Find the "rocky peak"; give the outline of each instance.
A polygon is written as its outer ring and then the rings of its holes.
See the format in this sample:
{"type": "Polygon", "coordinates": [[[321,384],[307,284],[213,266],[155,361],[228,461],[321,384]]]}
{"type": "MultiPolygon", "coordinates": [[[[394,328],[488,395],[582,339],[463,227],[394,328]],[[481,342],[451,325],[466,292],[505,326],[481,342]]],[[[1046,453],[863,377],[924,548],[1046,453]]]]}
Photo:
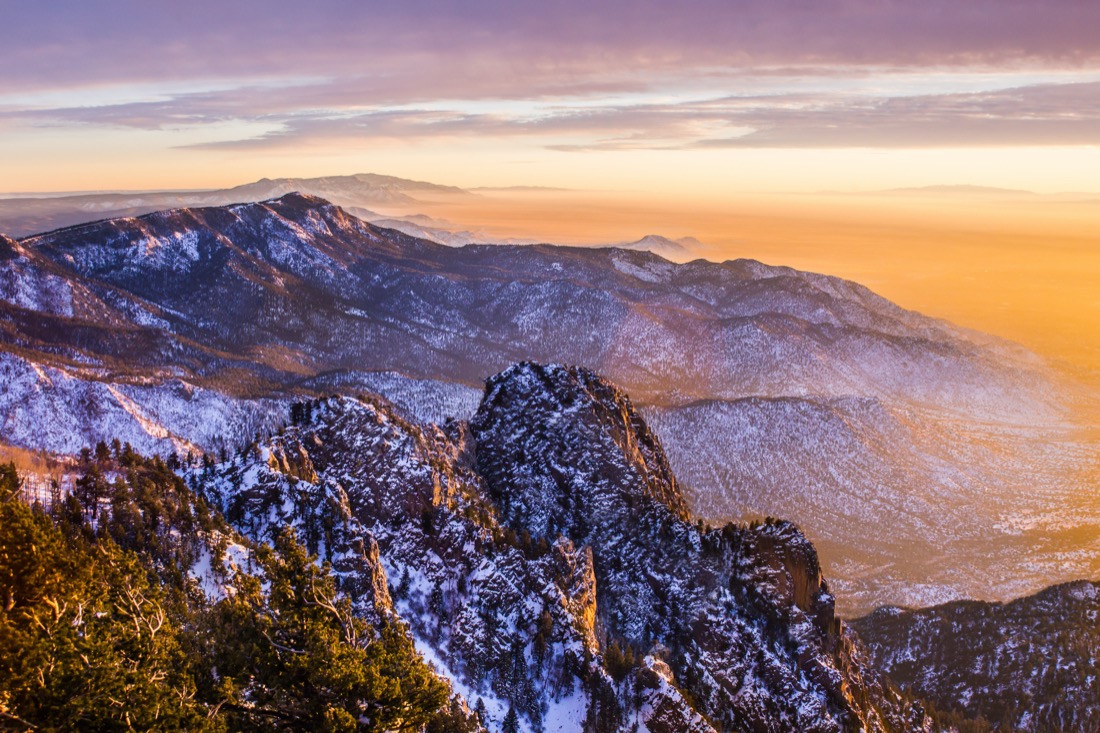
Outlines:
{"type": "Polygon", "coordinates": [[[522,362],[489,379],[482,403],[471,424],[477,443],[477,466],[506,513],[534,535],[552,538],[560,533],[586,543],[591,532],[614,530],[656,509],[681,519],[688,517],[686,505],[659,441],[622,391],[592,372],[581,368],[522,362]]]}
{"type": "Polygon", "coordinates": [[[675,730],[695,730],[679,704],[665,711],[681,694],[698,702],[698,712],[724,730],[883,731],[904,729],[902,709],[880,710],[867,703],[869,686],[879,685],[872,671],[864,669],[853,644],[836,620],[814,547],[793,524],[773,521],[749,527],[731,525],[717,531],[692,523],[659,443],[623,392],[592,372],[574,367],[520,363],[488,380],[483,402],[470,426],[476,442],[476,468],[512,530],[539,536],[564,535],[574,544],[591,548],[597,595],[597,623],[608,645],[622,645],[665,659],[664,674],[649,675],[647,685],[667,688],[653,704],[656,719],[678,719],[675,730]],[[855,680],[861,679],[859,696],[851,694],[855,680]],[[767,698],[777,709],[757,704],[767,698]]]}

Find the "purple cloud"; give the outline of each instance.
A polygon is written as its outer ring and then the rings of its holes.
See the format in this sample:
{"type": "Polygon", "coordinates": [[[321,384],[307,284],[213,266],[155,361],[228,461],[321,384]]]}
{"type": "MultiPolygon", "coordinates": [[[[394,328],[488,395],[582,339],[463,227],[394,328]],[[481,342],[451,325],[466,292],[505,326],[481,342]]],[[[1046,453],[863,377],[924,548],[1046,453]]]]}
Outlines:
{"type": "Polygon", "coordinates": [[[1100,144],[1100,82],[1038,85],[987,92],[893,96],[857,95],[824,92],[792,94],[731,96],[701,101],[621,105],[573,106],[563,103],[540,108],[538,114],[501,111],[477,113],[456,109],[380,109],[337,114],[330,111],[290,112],[305,106],[285,97],[268,100],[265,108],[261,91],[235,91],[160,102],[17,113],[57,122],[99,124],[151,129],[183,124],[203,124],[235,119],[269,124],[277,129],[256,138],[208,143],[197,147],[248,150],[281,149],[312,142],[364,142],[457,137],[528,138],[535,144],[567,151],[641,149],[742,147],[942,147],[951,146],[1100,144]]]}
{"type": "Polygon", "coordinates": [[[312,3],[193,0],[185,5],[108,0],[101,2],[9,3],[0,32],[0,124],[88,125],[154,130],[244,121],[269,132],[254,138],[207,143],[203,147],[249,149],[283,148],[306,142],[490,136],[528,137],[535,144],[562,150],[718,147],[910,147],[1003,144],[1100,144],[1098,85],[1045,83],[1007,90],[1002,79],[988,91],[948,94],[898,89],[899,72],[986,70],[1100,70],[1100,4],[1092,0],[720,0],[670,4],[653,0],[592,2],[489,2],[328,0],[312,3]],[[126,89],[149,83],[141,93],[126,89]]]}
{"type": "Polygon", "coordinates": [[[69,1],[46,3],[7,3],[0,31],[0,92],[172,79],[277,78],[311,76],[348,80],[367,91],[385,91],[396,101],[444,95],[449,88],[453,97],[536,95],[598,83],[599,79],[653,71],[765,65],[937,65],[1027,63],[1086,65],[1100,60],[1100,5],[1091,0],[817,0],[708,0],[671,4],[650,0],[592,2],[451,2],[447,0],[275,2],[193,0],[184,4],[109,0],[93,3],[69,1]]]}

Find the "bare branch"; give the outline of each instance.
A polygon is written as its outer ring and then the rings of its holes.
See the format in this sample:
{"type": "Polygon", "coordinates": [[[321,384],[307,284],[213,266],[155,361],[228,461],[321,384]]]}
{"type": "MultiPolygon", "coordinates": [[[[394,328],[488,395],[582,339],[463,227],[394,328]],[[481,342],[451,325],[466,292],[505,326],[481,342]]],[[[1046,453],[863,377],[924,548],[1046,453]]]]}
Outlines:
{"type": "Polygon", "coordinates": [[[2,718],[19,724],[25,726],[27,730],[36,730],[39,728],[31,723],[15,715],[2,710],[0,710],[0,718],[2,718]]]}
{"type": "Polygon", "coordinates": [[[263,631],[262,634],[267,641],[273,645],[277,650],[298,655],[304,655],[308,652],[301,650],[297,650],[280,644],[274,641],[266,631],[263,631]]]}

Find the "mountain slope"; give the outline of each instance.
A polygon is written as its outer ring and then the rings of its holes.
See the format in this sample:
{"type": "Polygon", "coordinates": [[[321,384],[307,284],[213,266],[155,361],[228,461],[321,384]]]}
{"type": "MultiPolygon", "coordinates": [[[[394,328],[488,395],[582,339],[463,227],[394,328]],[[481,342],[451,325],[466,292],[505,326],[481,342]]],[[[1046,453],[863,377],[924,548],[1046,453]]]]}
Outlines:
{"type": "Polygon", "coordinates": [[[659,443],[625,395],[587,371],[522,363],[489,380],[485,398],[471,425],[477,448],[477,467],[507,521],[517,531],[529,531],[535,539],[563,535],[592,548],[599,614],[608,635],[645,648],[656,642],[669,647],[676,678],[684,680],[707,716],[725,730],[872,730],[901,725],[900,713],[862,706],[841,680],[859,675],[880,699],[886,692],[861,663],[833,610],[834,600],[822,579],[813,546],[791,525],[780,522],[746,530],[730,525],[720,531],[694,527],[659,443]],[[771,684],[784,690],[781,701],[768,689],[771,684]]]}
{"type": "Polygon", "coordinates": [[[693,511],[716,522],[746,516],[798,517],[826,559],[845,613],[867,612],[885,598],[914,608],[970,596],[1005,598],[1033,592],[1054,580],[1100,575],[1100,540],[1094,467],[1100,451],[1072,426],[1026,426],[1010,422],[976,421],[878,398],[850,397],[826,399],[799,397],[747,397],[736,400],[709,400],[674,408],[646,407],[643,414],[665,443],[674,469],[687,485],[708,490],[691,492],[693,511]]]}
{"type": "Polygon", "coordinates": [[[12,466],[0,464],[0,620],[0,716],[5,730],[141,730],[185,733],[272,730],[419,730],[484,733],[439,676],[431,671],[394,612],[375,544],[330,547],[331,565],[317,565],[290,531],[277,536],[270,545],[241,537],[160,458],[147,459],[116,443],[82,459],[73,491],[44,508],[17,501],[21,478],[12,466]],[[339,587],[332,567],[355,568],[359,586],[339,587]]]}
{"type": "Polygon", "coordinates": [[[1080,581],[1048,588],[1037,594],[1005,603],[958,602],[919,610],[884,608],[853,622],[876,662],[896,681],[945,710],[958,710],[1003,726],[999,729],[1031,732],[1100,730],[1100,706],[1098,702],[1100,633],[1096,623],[1100,607],[1100,585],[1080,581]]]}
{"type": "Polygon", "coordinates": [[[84,225],[3,244],[0,259],[0,346],[12,389],[0,403],[0,438],[26,446],[70,452],[83,441],[118,436],[147,451],[235,444],[278,426],[279,414],[298,395],[381,391],[410,416],[431,421],[472,415],[485,377],[520,360],[560,361],[597,368],[630,391],[663,437],[691,508],[715,523],[764,515],[791,516],[821,545],[826,565],[855,608],[1033,591],[1047,581],[1095,573],[1089,542],[1100,520],[1088,471],[1098,453],[1067,425],[1060,387],[1035,357],[1014,346],[906,311],[852,282],[746,260],[674,264],[646,252],[539,245],[446,247],[369,224],[316,197],[290,194],[261,203],[176,211],[84,225]],[[189,395],[201,395],[210,418],[188,420],[189,395]],[[65,421],[41,424],[45,414],[65,414],[65,421]]]}
{"type": "Polygon", "coordinates": [[[261,204],[178,211],[77,227],[23,240],[18,257],[6,264],[50,275],[61,272],[97,297],[71,313],[73,317],[95,321],[100,307],[131,308],[133,322],[152,321],[212,349],[278,349],[293,365],[261,353],[247,355],[274,368],[303,371],[366,364],[422,377],[474,383],[519,357],[552,352],[564,360],[601,367],[643,399],[663,402],[754,394],[881,394],[955,410],[1044,419],[1054,415],[1034,363],[1025,353],[901,309],[854,283],[748,261],[675,265],[647,253],[540,246],[447,248],[368,225],[313,197],[292,195],[261,204]],[[390,338],[390,354],[377,353],[380,334],[390,338]],[[1020,393],[1037,399],[1021,405],[1020,393]]]}
{"type": "MultiPolygon", "coordinates": [[[[833,600],[822,578],[813,546],[789,523],[704,530],[692,524],[659,444],[621,391],[588,371],[520,364],[493,378],[472,425],[418,428],[379,402],[329,398],[298,411],[302,424],[195,479],[236,528],[261,541],[291,525],[324,560],[334,547],[377,544],[398,613],[409,622],[419,647],[471,702],[480,697],[494,720],[513,707],[533,729],[553,730],[618,730],[636,721],[647,731],[919,731],[925,721],[868,666],[857,643],[832,612],[833,600]]],[[[363,584],[353,564],[333,567],[348,589],[363,584]]]]}

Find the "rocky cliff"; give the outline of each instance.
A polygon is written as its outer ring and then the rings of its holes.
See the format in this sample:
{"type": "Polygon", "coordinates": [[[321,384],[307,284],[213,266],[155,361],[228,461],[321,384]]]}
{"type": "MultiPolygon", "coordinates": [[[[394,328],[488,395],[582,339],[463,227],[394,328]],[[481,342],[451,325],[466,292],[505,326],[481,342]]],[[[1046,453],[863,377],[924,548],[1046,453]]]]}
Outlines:
{"type": "Polygon", "coordinates": [[[635,724],[649,731],[897,731],[922,729],[924,717],[878,676],[838,618],[812,546],[794,526],[780,521],[712,529],[692,522],[659,442],[621,390],[586,370],[523,363],[491,378],[472,424],[423,427],[406,421],[382,400],[335,398],[313,403],[285,433],[192,478],[240,531],[262,540],[289,525],[296,526],[308,547],[329,560],[352,594],[392,608],[409,623],[424,654],[447,676],[473,709],[479,698],[494,721],[514,707],[531,730],[620,730],[635,724]],[[393,591],[360,592],[380,585],[374,567],[380,563],[393,591]]]}

